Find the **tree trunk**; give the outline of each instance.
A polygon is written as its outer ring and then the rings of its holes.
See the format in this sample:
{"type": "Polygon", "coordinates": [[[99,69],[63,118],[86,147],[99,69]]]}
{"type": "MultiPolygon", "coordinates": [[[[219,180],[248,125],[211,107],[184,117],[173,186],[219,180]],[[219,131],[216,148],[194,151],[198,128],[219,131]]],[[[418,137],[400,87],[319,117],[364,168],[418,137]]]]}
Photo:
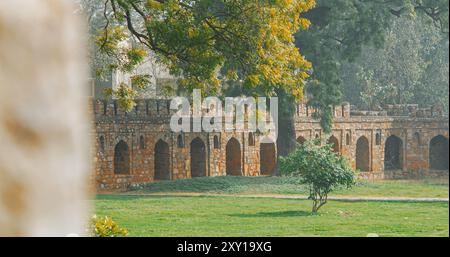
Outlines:
{"type": "Polygon", "coordinates": [[[279,127],[277,143],[278,156],[286,156],[288,155],[295,149],[296,145],[295,134],[295,130],[294,117],[280,117],[279,122],[279,127]]]}
{"type": "Polygon", "coordinates": [[[0,0],[0,7],[0,198],[0,236],[65,236],[72,233],[83,235],[88,217],[87,213],[89,157],[89,123],[85,90],[87,86],[87,77],[85,73],[85,38],[78,19],[74,13],[75,8],[66,1],[42,0],[0,0]]]}
{"type": "MultiPolygon", "coordinates": [[[[295,102],[292,96],[288,95],[283,92],[278,92],[279,102],[279,115],[278,126],[277,149],[277,158],[283,157],[289,155],[296,148],[294,112],[295,114],[295,102]]],[[[279,161],[277,164],[275,175],[280,175],[279,161]]]]}

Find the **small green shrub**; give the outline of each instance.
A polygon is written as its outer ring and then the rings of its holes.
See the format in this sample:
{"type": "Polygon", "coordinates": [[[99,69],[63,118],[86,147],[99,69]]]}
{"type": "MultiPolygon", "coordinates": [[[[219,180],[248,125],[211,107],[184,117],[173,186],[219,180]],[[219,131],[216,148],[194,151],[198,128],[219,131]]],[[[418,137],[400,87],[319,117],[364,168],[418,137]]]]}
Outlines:
{"type": "Polygon", "coordinates": [[[99,237],[118,237],[127,236],[128,234],[128,230],[124,228],[121,228],[116,222],[112,220],[112,218],[106,216],[104,217],[98,217],[94,215],[91,220],[91,227],[90,229],[92,236],[99,237]]]}
{"type": "Polygon", "coordinates": [[[338,187],[344,186],[350,188],[356,183],[355,174],[348,164],[345,158],[333,152],[332,145],[318,146],[314,140],[301,145],[291,154],[284,158],[280,158],[281,175],[294,176],[299,177],[299,183],[309,186],[309,197],[313,202],[312,213],[316,213],[323,205],[327,203],[328,194],[338,187]]]}

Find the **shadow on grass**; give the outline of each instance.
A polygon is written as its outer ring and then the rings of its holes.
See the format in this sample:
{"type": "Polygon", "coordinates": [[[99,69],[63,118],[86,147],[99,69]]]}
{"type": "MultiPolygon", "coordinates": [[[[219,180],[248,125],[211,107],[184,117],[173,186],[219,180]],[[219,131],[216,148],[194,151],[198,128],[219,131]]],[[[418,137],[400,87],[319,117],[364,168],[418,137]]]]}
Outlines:
{"type": "Polygon", "coordinates": [[[182,197],[188,198],[192,196],[184,196],[156,195],[134,195],[106,194],[97,194],[94,199],[95,200],[102,200],[123,201],[130,201],[144,199],[159,199],[164,200],[162,199],[179,198],[184,198],[182,197]]]}
{"type": "Polygon", "coordinates": [[[314,215],[310,212],[304,211],[280,211],[276,212],[261,212],[250,214],[251,213],[244,214],[246,213],[232,214],[228,216],[244,218],[263,217],[274,217],[272,218],[281,217],[295,217],[308,216],[312,216],[314,215]]]}
{"type": "Polygon", "coordinates": [[[173,181],[164,181],[152,182],[136,188],[132,187],[128,189],[131,191],[135,191],[135,190],[147,192],[190,192],[213,193],[237,193],[244,192],[250,189],[257,188],[261,190],[266,191],[274,186],[285,187],[295,187],[296,191],[302,192],[304,191],[302,187],[298,186],[298,178],[286,177],[277,177],[273,176],[267,177],[263,176],[259,177],[224,176],[223,176],[219,176],[215,177],[204,177],[185,179],[181,179],[173,181]]]}

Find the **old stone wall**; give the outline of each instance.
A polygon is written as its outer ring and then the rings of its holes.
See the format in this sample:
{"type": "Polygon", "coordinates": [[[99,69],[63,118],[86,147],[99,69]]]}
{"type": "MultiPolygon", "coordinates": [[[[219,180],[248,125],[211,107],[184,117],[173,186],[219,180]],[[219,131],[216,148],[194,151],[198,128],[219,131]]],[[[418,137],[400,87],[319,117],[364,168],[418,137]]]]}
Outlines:
{"type": "Polygon", "coordinates": [[[343,105],[335,108],[334,126],[331,135],[324,134],[317,120],[313,119],[311,115],[314,111],[302,104],[298,106],[296,121],[297,142],[314,138],[321,138],[321,142],[327,142],[331,136],[337,139],[339,152],[347,157],[352,167],[360,171],[359,176],[365,178],[408,178],[448,176],[448,118],[439,107],[420,109],[415,105],[397,106],[388,106],[387,110],[377,111],[352,111],[348,103],[344,103],[343,105]],[[438,156],[434,159],[430,152],[437,148],[432,144],[433,140],[437,142],[442,151],[435,151],[438,156]],[[433,169],[433,163],[442,163],[440,169],[433,169]]]}
{"type": "MultiPolygon", "coordinates": [[[[249,176],[270,175],[274,171],[276,162],[276,144],[261,144],[259,136],[251,133],[232,132],[198,133],[175,133],[170,130],[169,124],[171,115],[168,99],[137,100],[137,107],[129,113],[124,113],[115,102],[94,101],[95,129],[97,148],[95,180],[99,190],[124,189],[131,185],[161,180],[189,178],[197,176],[223,176],[230,175],[249,176]],[[129,168],[126,173],[120,171],[121,161],[129,162],[129,168]]],[[[298,142],[320,137],[322,144],[333,143],[335,151],[347,157],[353,168],[360,171],[359,176],[363,178],[395,178],[448,176],[448,119],[438,108],[422,110],[415,107],[390,106],[388,110],[374,111],[360,111],[352,110],[348,102],[334,108],[335,118],[332,133],[328,135],[323,132],[318,121],[310,117],[315,111],[304,104],[298,105],[295,121],[296,138],[298,142]],[[445,167],[445,157],[431,158],[430,152],[441,152],[447,144],[447,158],[445,167]],[[431,161],[440,163],[444,162],[444,168],[433,169],[431,161]],[[431,147],[433,139],[436,146],[431,147]]]]}
{"type": "MultiPolygon", "coordinates": [[[[259,138],[251,133],[229,132],[199,133],[173,133],[169,127],[170,117],[173,113],[169,112],[168,101],[160,99],[137,100],[137,107],[129,113],[124,113],[114,101],[107,102],[96,100],[93,105],[95,118],[94,125],[96,138],[95,183],[99,190],[124,189],[131,185],[160,180],[170,180],[188,178],[199,176],[219,176],[232,175],[259,176],[260,163],[259,138]],[[129,170],[123,173],[119,168],[124,161],[129,163],[129,170]],[[129,151],[124,151],[119,145],[126,145],[129,151]],[[191,171],[194,166],[196,171],[191,171]],[[121,150],[124,154],[118,154],[121,150]]],[[[273,163],[276,159],[276,153],[272,153],[273,163]]]]}

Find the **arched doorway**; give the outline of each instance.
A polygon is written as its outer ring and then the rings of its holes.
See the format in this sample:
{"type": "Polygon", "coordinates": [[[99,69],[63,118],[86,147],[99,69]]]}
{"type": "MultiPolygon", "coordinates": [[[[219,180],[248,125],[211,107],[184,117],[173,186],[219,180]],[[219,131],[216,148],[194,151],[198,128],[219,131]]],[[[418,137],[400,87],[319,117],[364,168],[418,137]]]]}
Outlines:
{"type": "Polygon", "coordinates": [[[206,176],[206,150],[204,142],[199,138],[198,137],[193,140],[192,141],[190,145],[190,160],[191,176],[194,177],[199,177],[206,176]]]}
{"type": "Polygon", "coordinates": [[[130,172],[130,154],[128,145],[122,140],[116,144],[114,152],[114,173],[117,174],[129,174],[130,172]]]}
{"type": "Polygon", "coordinates": [[[338,139],[336,137],[332,136],[327,140],[327,144],[333,145],[332,146],[332,148],[333,152],[338,153],[340,152],[340,148],[338,139]]]}
{"type": "Polygon", "coordinates": [[[356,169],[361,171],[364,172],[370,171],[370,158],[369,143],[366,137],[362,136],[357,140],[356,149],[356,169]]]}
{"type": "Polygon", "coordinates": [[[387,138],[385,145],[384,162],[384,169],[387,170],[398,170],[403,168],[403,144],[402,140],[398,137],[394,135],[391,135],[391,136],[387,138]]]}
{"type": "Polygon", "coordinates": [[[429,150],[429,163],[430,169],[439,170],[449,170],[449,140],[443,136],[439,135],[435,137],[430,141],[429,150]]]}
{"type": "Polygon", "coordinates": [[[154,169],[155,171],[154,176],[154,180],[170,180],[170,162],[169,147],[167,143],[162,140],[160,140],[156,143],[154,151],[154,169]]]}
{"type": "Polygon", "coordinates": [[[275,144],[273,143],[261,143],[260,146],[260,174],[263,175],[270,175],[273,173],[276,166],[276,157],[275,144]]]}
{"type": "Polygon", "coordinates": [[[306,141],[306,140],[303,136],[299,136],[296,141],[300,144],[303,145],[306,141]]]}
{"type": "Polygon", "coordinates": [[[231,138],[228,142],[226,146],[226,173],[227,175],[236,176],[242,176],[241,159],[241,153],[240,144],[237,139],[233,138],[231,138]]]}

